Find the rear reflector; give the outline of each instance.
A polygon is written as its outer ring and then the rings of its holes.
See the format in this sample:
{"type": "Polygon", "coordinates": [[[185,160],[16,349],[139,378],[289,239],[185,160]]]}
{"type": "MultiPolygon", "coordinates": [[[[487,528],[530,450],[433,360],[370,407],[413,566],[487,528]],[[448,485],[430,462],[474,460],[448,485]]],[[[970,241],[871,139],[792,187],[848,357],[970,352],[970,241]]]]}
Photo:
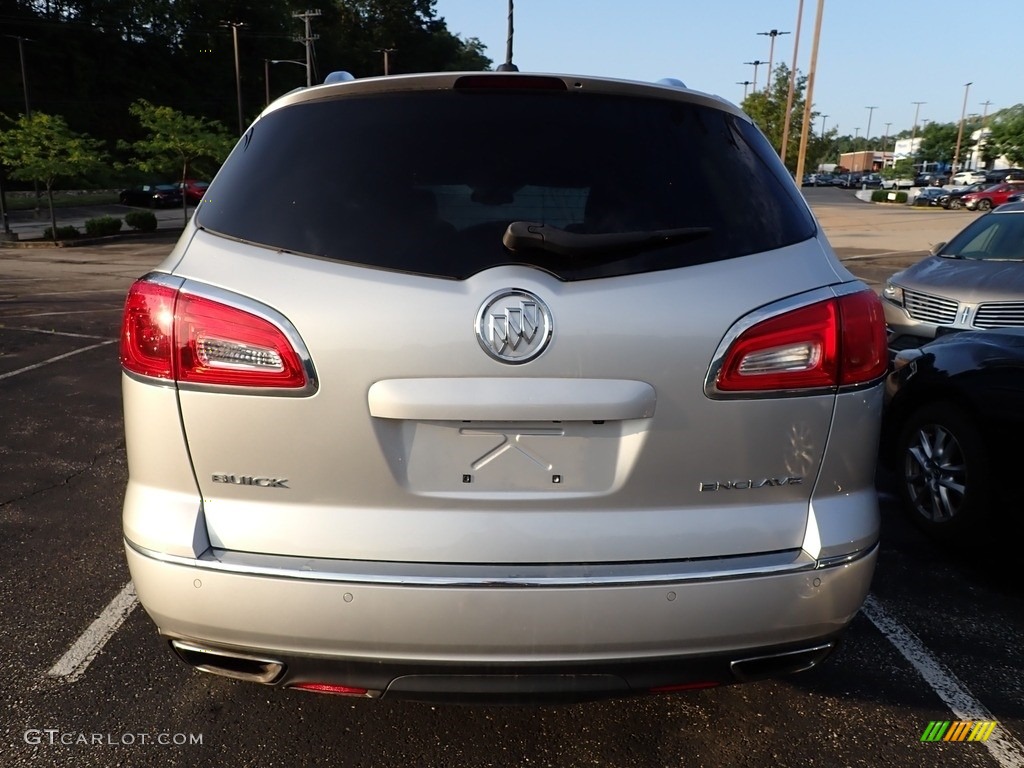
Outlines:
{"type": "Polygon", "coordinates": [[[190,383],[260,388],[297,389],[306,386],[307,378],[301,358],[283,330],[266,318],[240,308],[205,297],[179,291],[172,287],[144,279],[136,282],[131,288],[126,302],[121,335],[121,361],[125,370],[139,375],[190,383]]]}
{"type": "Polygon", "coordinates": [[[883,376],[888,364],[884,317],[880,300],[871,290],[864,290],[800,307],[757,323],[736,338],[725,353],[715,384],[718,390],[725,392],[779,391],[830,388],[868,383],[883,376]]]}
{"type": "Polygon", "coordinates": [[[648,692],[656,694],[669,693],[691,690],[705,689],[719,686],[722,684],[717,681],[701,681],[697,682],[666,685],[650,688],[648,692]]]}

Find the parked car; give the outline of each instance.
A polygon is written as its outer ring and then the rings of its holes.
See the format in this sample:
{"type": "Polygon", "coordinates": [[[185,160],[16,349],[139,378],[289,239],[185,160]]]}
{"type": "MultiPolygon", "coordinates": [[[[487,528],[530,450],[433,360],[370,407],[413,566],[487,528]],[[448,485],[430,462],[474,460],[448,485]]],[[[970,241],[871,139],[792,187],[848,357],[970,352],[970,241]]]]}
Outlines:
{"type": "Polygon", "coordinates": [[[914,180],[910,178],[883,178],[881,185],[882,188],[887,189],[897,189],[904,188],[908,189],[914,186],[914,180]]]}
{"type": "Polygon", "coordinates": [[[979,183],[975,183],[965,187],[955,189],[943,188],[943,194],[939,199],[939,203],[943,208],[956,210],[963,208],[963,203],[962,199],[965,195],[982,191],[992,186],[984,182],[979,183]]]}
{"type": "Polygon", "coordinates": [[[986,182],[986,175],[984,171],[970,170],[963,170],[953,175],[950,179],[949,183],[955,185],[971,185],[986,182]]]}
{"type": "Polygon", "coordinates": [[[855,189],[860,187],[860,182],[862,177],[862,173],[848,173],[846,174],[842,174],[835,178],[833,182],[836,185],[842,188],[849,189],[855,189]]]}
{"type": "Polygon", "coordinates": [[[119,200],[121,204],[132,206],[144,206],[154,208],[180,206],[182,202],[181,191],[177,185],[166,183],[156,183],[152,184],[144,184],[123,190],[119,194],[119,200]]]}
{"type": "Polygon", "coordinates": [[[1024,203],[1012,203],[975,219],[947,243],[937,244],[930,255],[907,269],[892,275],[881,292],[889,331],[889,346],[894,353],[902,349],[920,346],[938,335],[958,331],[1024,326],[1024,203]]]}
{"type": "Polygon", "coordinates": [[[818,173],[814,183],[815,186],[832,186],[836,175],[829,173],[818,173]]]}
{"type": "Polygon", "coordinates": [[[1016,515],[1019,506],[1002,503],[999,494],[1015,485],[1006,481],[1019,471],[1017,452],[1008,449],[1024,429],[1024,327],[985,331],[972,331],[943,336],[919,348],[901,351],[895,358],[894,371],[888,376],[881,459],[897,476],[904,510],[916,524],[943,540],[958,541],[973,537],[991,525],[1001,510],[1016,515]]]}
{"type": "Polygon", "coordinates": [[[986,180],[991,184],[995,184],[1010,181],[1019,181],[1024,180],[1024,169],[1018,168],[1005,168],[1003,169],[991,170],[986,172],[986,180]]]}
{"type": "Polygon", "coordinates": [[[920,190],[913,202],[914,206],[929,207],[937,207],[941,205],[941,200],[948,195],[945,190],[940,187],[928,187],[920,190]]]}
{"type": "Polygon", "coordinates": [[[871,189],[880,188],[882,184],[882,177],[877,173],[869,173],[862,175],[858,183],[861,188],[867,188],[871,189]]]}
{"type": "Polygon", "coordinates": [[[187,179],[179,185],[182,189],[185,195],[187,202],[192,205],[198,205],[204,197],[209,186],[209,181],[191,179],[187,179]]]}
{"type": "Polygon", "coordinates": [[[969,210],[987,211],[1006,202],[1010,196],[1024,189],[1024,185],[1012,183],[1004,183],[990,186],[982,190],[966,194],[961,197],[961,203],[969,210]]]}
{"type": "Polygon", "coordinates": [[[933,186],[940,187],[947,183],[949,178],[947,173],[935,171],[933,172],[927,172],[918,174],[913,181],[913,187],[926,187],[933,186]]]}
{"type": "Polygon", "coordinates": [[[371,78],[295,90],[268,107],[226,160],[170,257],[129,289],[120,341],[129,475],[123,515],[126,553],[138,598],[179,656],[201,670],[264,684],[362,697],[461,698],[593,697],[709,686],[809,668],[827,655],[867,594],[878,546],[877,495],[873,484],[887,359],[881,301],[837,259],[771,144],[739,108],[683,87],[598,78],[494,72],[371,78]]]}

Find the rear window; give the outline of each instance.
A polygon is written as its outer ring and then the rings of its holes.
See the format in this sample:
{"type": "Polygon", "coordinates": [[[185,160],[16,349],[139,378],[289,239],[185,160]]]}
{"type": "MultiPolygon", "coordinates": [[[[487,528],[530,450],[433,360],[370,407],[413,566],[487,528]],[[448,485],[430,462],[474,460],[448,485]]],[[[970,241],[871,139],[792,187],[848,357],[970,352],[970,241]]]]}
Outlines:
{"type": "Polygon", "coordinates": [[[459,279],[499,265],[528,264],[548,271],[567,281],[668,269],[772,250],[807,239],[815,234],[814,222],[774,152],[759,131],[742,118],[702,105],[640,97],[533,91],[440,91],[339,98],[298,104],[270,113],[253,125],[217,175],[197,213],[197,225],[212,232],[280,250],[368,266],[459,279]],[[658,247],[619,248],[612,253],[558,254],[540,250],[508,250],[501,241],[507,226],[514,221],[536,222],[574,233],[604,234],[700,227],[705,235],[658,247]]]}

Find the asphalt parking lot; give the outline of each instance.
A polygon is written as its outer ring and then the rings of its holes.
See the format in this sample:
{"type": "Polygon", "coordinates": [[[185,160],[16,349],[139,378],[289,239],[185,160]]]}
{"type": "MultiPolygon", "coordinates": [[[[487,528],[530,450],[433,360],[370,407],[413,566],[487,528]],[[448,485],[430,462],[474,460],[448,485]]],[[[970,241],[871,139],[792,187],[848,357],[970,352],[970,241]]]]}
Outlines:
{"type": "MultiPolygon", "coordinates": [[[[883,517],[882,547],[871,597],[837,654],[819,669],[786,679],[668,696],[555,707],[466,707],[349,700],[266,688],[195,673],[173,658],[134,599],[121,545],[120,504],[126,476],[116,341],[123,297],[133,279],[159,264],[174,243],[167,238],[70,248],[0,249],[0,460],[0,675],[0,761],[3,765],[284,766],[323,764],[346,766],[858,766],[1024,766],[1024,584],[1003,531],[993,531],[991,549],[960,554],[941,549],[903,522],[884,479],[878,483],[883,517]],[[930,722],[995,722],[985,742],[922,742],[930,722]]],[[[964,226],[976,214],[870,206],[836,188],[804,191],[846,266],[877,289],[888,276],[964,226]]]]}

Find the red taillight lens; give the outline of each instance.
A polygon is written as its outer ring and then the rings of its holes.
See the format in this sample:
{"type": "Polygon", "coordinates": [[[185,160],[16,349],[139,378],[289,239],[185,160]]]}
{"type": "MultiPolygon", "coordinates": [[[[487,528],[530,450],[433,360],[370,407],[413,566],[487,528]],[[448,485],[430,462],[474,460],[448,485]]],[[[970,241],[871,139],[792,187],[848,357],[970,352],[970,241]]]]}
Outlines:
{"type": "Polygon", "coordinates": [[[716,383],[717,390],[728,392],[743,392],[808,389],[865,383],[880,377],[887,368],[887,356],[884,318],[880,300],[872,291],[865,290],[801,307],[758,323],[741,334],[727,350],[716,383]]]}
{"type": "Polygon", "coordinates": [[[281,329],[266,319],[245,310],[207,298],[185,293],[161,284],[140,280],[131,287],[126,304],[121,337],[121,362],[125,369],[137,374],[192,383],[250,387],[301,388],[307,383],[302,361],[281,329]]]}
{"type": "Polygon", "coordinates": [[[170,287],[146,281],[138,281],[131,287],[126,301],[122,323],[120,346],[121,365],[128,371],[141,375],[167,379],[174,378],[172,345],[175,303],[178,291],[170,287]]]}
{"type": "Polygon", "coordinates": [[[298,683],[287,687],[295,689],[318,693],[364,697],[369,695],[368,689],[356,687],[332,684],[318,683],[298,683]]]}

